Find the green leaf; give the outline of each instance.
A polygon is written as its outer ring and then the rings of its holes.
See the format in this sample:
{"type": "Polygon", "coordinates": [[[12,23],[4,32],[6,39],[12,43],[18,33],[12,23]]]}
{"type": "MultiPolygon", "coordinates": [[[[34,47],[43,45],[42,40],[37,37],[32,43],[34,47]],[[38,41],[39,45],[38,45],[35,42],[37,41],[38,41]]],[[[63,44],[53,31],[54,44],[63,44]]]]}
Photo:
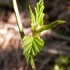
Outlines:
{"type": "Polygon", "coordinates": [[[44,44],[44,42],[41,38],[30,36],[25,36],[23,39],[22,50],[23,48],[23,53],[25,57],[27,62],[30,63],[31,63],[32,58],[34,58],[34,56],[38,53],[39,53],[42,48],[44,44]]]}
{"type": "Polygon", "coordinates": [[[31,8],[29,4],[30,15],[31,25],[31,26],[34,31],[35,21],[35,17],[34,13],[33,13],[31,8]]]}
{"type": "Polygon", "coordinates": [[[63,20],[57,20],[49,24],[45,25],[44,25],[37,31],[40,32],[41,32],[45,30],[54,28],[55,27],[59,24],[64,24],[66,22],[63,20]]]}
{"type": "Polygon", "coordinates": [[[36,20],[35,20],[37,25],[42,26],[43,26],[43,22],[44,14],[43,12],[44,8],[44,4],[43,0],[40,0],[36,5],[35,9],[34,7],[35,12],[35,16],[36,20]]]}
{"type": "Polygon", "coordinates": [[[34,13],[32,10],[30,6],[29,5],[30,14],[31,24],[32,30],[37,30],[43,26],[43,22],[44,14],[43,12],[44,8],[44,4],[43,0],[40,0],[36,5],[36,7],[34,7],[34,13]]]}

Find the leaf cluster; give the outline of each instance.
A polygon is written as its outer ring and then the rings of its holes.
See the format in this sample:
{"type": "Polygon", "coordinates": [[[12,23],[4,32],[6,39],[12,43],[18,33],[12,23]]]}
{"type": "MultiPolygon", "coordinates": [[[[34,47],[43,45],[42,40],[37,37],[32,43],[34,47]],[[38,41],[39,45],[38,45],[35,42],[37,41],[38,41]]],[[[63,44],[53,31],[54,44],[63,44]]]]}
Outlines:
{"type": "MultiPolygon", "coordinates": [[[[23,53],[25,57],[27,62],[30,63],[31,65],[34,65],[33,60],[35,55],[36,56],[36,54],[38,54],[44,45],[44,41],[40,38],[40,34],[43,31],[47,29],[50,29],[58,25],[58,24],[65,23],[65,21],[62,20],[57,20],[47,25],[45,25],[43,24],[44,13],[43,13],[43,10],[44,10],[44,3],[43,0],[39,0],[39,2],[36,4],[36,6],[34,7],[34,10],[31,9],[31,7],[29,6],[29,10],[30,10],[31,30],[32,30],[32,36],[24,36],[24,38],[23,38],[23,44],[22,44],[23,53]],[[34,11],[34,12],[33,11],[34,11]]],[[[34,69],[35,69],[35,66],[34,69]]]]}

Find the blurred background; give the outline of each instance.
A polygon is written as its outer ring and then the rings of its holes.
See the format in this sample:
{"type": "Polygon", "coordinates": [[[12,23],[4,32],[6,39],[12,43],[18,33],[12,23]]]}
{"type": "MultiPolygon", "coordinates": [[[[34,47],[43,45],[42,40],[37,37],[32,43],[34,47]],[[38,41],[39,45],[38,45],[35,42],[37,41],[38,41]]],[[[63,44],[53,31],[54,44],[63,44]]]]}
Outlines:
{"type": "MultiPolygon", "coordinates": [[[[50,30],[47,30],[43,32],[41,36],[45,42],[45,44],[43,48],[39,54],[35,57],[35,61],[37,70],[70,70],[70,0],[44,0],[45,9],[44,10],[44,15],[45,13],[44,20],[44,24],[49,24],[53,21],[60,19],[62,19],[66,21],[66,23],[64,24],[59,25],[56,27],[50,30]]],[[[17,25],[15,17],[13,8],[12,4],[12,0],[0,0],[0,70],[32,70],[30,65],[27,64],[24,57],[22,53],[21,46],[21,39],[17,25]]],[[[18,5],[20,13],[21,18],[24,28],[26,34],[29,34],[30,33],[29,29],[30,25],[30,21],[29,14],[28,5],[30,4],[32,7],[33,8],[38,0],[17,0],[18,5]]]]}

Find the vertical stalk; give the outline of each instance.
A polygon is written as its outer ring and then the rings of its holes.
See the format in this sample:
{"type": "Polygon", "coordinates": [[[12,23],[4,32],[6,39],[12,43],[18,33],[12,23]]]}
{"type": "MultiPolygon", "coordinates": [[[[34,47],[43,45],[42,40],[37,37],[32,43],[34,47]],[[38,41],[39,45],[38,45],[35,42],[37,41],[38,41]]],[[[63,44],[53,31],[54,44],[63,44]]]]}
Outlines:
{"type": "Polygon", "coordinates": [[[23,28],[20,16],[17,5],[16,0],[12,0],[14,9],[17,22],[20,33],[22,40],[24,36],[23,28]]]}
{"type": "Polygon", "coordinates": [[[36,70],[36,68],[33,58],[31,58],[31,62],[32,70],[36,70]]]}

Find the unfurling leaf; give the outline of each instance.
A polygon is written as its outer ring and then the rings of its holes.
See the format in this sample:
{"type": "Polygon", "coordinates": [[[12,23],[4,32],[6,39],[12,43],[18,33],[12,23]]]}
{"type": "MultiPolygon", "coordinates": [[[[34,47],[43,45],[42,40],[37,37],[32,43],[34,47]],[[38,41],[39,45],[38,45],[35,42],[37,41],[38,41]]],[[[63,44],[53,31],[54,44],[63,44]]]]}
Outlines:
{"type": "Polygon", "coordinates": [[[41,32],[45,30],[51,29],[55,27],[59,24],[63,24],[67,21],[61,20],[57,20],[49,24],[45,25],[44,25],[37,31],[40,32],[41,32]]]}
{"type": "Polygon", "coordinates": [[[44,4],[43,0],[40,0],[36,5],[36,7],[34,9],[34,14],[30,6],[29,7],[30,12],[31,24],[32,30],[36,30],[35,29],[37,30],[43,26],[43,22],[44,14],[43,12],[44,8],[44,4]]]}
{"type": "Polygon", "coordinates": [[[31,26],[34,31],[35,21],[35,17],[34,13],[33,13],[31,8],[29,4],[30,15],[31,25],[31,26]]]}

